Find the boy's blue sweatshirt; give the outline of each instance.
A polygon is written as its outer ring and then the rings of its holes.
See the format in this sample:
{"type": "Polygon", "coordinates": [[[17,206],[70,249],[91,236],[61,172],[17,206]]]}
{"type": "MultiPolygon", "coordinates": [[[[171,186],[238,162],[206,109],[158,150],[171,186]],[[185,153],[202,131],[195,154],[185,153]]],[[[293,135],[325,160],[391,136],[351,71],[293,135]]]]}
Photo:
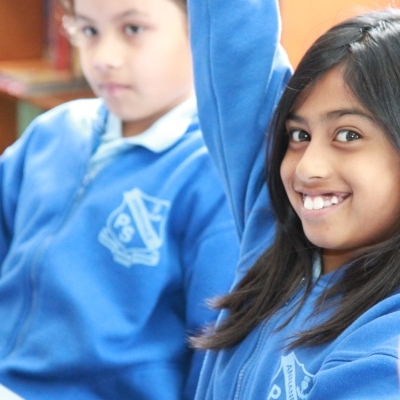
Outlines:
{"type": "MultiPolygon", "coordinates": [[[[291,73],[287,58],[279,45],[280,27],[278,4],[277,0],[189,0],[189,13],[200,121],[206,142],[222,176],[233,211],[241,242],[241,253],[236,280],[240,279],[266,249],[273,239],[273,220],[264,175],[265,135],[278,100],[291,73]]],[[[243,341],[232,348],[208,352],[200,379],[196,400],[305,400],[346,400],[399,399],[397,370],[400,327],[400,295],[396,294],[379,303],[359,318],[335,340],[328,344],[310,348],[301,347],[291,350],[286,347],[288,337],[323,321],[328,315],[311,316],[315,300],[336,278],[330,273],[316,281],[313,289],[300,312],[284,329],[274,332],[289,314],[304,288],[299,287],[299,294],[268,322],[262,322],[243,341]]]]}
{"type": "Polygon", "coordinates": [[[188,335],[214,319],[215,315],[206,306],[205,299],[225,292],[230,287],[237,258],[237,237],[219,179],[210,160],[195,117],[184,136],[168,149],[158,154],[138,145],[119,154],[91,180],[87,178],[89,161],[105,128],[108,113],[100,99],[74,101],[52,110],[36,119],[27,131],[0,159],[0,383],[28,400],[104,400],[127,399],[166,400],[193,399],[202,356],[191,352],[186,341],[188,335]]]}

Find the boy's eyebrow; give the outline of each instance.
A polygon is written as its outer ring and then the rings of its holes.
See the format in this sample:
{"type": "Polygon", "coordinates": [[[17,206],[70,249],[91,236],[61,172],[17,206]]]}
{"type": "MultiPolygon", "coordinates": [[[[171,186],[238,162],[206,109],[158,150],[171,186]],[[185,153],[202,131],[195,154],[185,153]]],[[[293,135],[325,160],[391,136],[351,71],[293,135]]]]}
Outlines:
{"type": "MultiPolygon", "coordinates": [[[[147,15],[147,14],[135,8],[125,11],[120,14],[119,14],[112,18],[116,20],[122,19],[127,17],[136,16],[141,16],[143,17],[147,15]]],[[[74,17],[75,19],[79,19],[87,21],[93,21],[93,19],[87,16],[77,13],[75,13],[74,17]]]]}
{"type": "MultiPolygon", "coordinates": [[[[344,116],[351,115],[359,116],[373,122],[375,122],[375,121],[372,116],[358,108],[344,108],[346,109],[341,109],[328,112],[323,118],[323,119],[328,120],[336,119],[344,116]]],[[[306,122],[305,118],[302,117],[292,112],[288,116],[286,120],[289,121],[289,120],[301,123],[305,123],[306,122]]]]}

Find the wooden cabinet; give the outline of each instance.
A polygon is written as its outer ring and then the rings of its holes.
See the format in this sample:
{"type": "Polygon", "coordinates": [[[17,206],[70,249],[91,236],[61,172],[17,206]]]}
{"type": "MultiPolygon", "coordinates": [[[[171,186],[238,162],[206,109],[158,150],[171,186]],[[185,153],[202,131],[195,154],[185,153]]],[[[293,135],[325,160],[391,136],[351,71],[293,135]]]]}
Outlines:
{"type": "MultiPolygon", "coordinates": [[[[13,60],[22,60],[42,57],[44,37],[44,5],[43,0],[0,0],[0,61],[13,60]]],[[[15,140],[17,129],[17,100],[16,98],[0,92],[0,152],[15,140]]]]}
{"type": "Polygon", "coordinates": [[[17,129],[17,103],[15,99],[0,93],[0,153],[15,140],[17,129]]]}
{"type": "MultiPolygon", "coordinates": [[[[0,0],[0,153],[13,142],[34,116],[42,112],[66,101],[81,97],[90,97],[94,95],[81,77],[76,77],[76,73],[71,73],[71,78],[65,78],[66,68],[69,68],[68,58],[73,56],[68,51],[65,56],[67,66],[61,71],[57,71],[57,76],[62,74],[64,81],[62,86],[57,84],[50,91],[47,87],[46,92],[33,94],[28,92],[21,93],[6,89],[8,80],[4,78],[4,70],[20,71],[21,65],[31,71],[34,65],[47,65],[45,79],[55,79],[52,73],[60,63],[60,57],[56,61],[48,59],[50,54],[54,57],[54,47],[50,48],[49,41],[53,47],[61,44],[60,36],[49,38],[50,32],[54,35],[61,32],[56,17],[59,10],[59,0],[0,0]],[[48,70],[48,64],[54,65],[54,69],[48,70]],[[83,83],[78,85],[78,81],[83,83]]],[[[66,38],[62,36],[64,51],[68,45],[66,38]]],[[[44,73],[44,68],[34,67],[44,73]]]]}
{"type": "Polygon", "coordinates": [[[0,61],[9,60],[33,59],[42,57],[44,37],[44,0],[0,0],[0,61]]]}

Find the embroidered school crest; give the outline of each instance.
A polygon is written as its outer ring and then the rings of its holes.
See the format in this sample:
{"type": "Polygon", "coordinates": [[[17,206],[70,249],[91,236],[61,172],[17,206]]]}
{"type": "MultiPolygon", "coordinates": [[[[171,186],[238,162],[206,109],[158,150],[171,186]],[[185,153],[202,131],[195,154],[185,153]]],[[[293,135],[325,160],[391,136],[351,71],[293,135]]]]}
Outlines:
{"type": "Polygon", "coordinates": [[[98,238],[100,242],[112,252],[114,260],[125,267],[131,267],[135,264],[140,264],[150,266],[155,266],[159,263],[160,257],[160,249],[164,241],[164,233],[167,216],[170,206],[170,202],[147,195],[139,189],[137,188],[123,194],[123,200],[120,206],[113,211],[108,218],[106,225],[100,232],[98,238]]]}
{"type": "Polygon", "coordinates": [[[292,352],[286,356],[282,356],[280,369],[273,379],[273,385],[268,397],[267,400],[277,399],[284,400],[306,400],[313,383],[314,375],[309,373],[305,368],[297,359],[294,352],[292,352]]]}

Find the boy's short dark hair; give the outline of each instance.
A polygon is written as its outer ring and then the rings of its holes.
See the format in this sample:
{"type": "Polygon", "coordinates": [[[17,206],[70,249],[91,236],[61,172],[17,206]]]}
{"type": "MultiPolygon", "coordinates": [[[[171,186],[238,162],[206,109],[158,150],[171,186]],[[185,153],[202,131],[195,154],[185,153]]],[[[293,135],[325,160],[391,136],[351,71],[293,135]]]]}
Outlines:
{"type": "Polygon", "coordinates": [[[185,12],[186,14],[187,12],[187,0],[171,0],[177,3],[179,7],[180,6],[185,12]]]}
{"type": "Polygon", "coordinates": [[[60,0],[60,3],[63,9],[68,15],[72,15],[73,13],[73,0],[60,0]]]}

